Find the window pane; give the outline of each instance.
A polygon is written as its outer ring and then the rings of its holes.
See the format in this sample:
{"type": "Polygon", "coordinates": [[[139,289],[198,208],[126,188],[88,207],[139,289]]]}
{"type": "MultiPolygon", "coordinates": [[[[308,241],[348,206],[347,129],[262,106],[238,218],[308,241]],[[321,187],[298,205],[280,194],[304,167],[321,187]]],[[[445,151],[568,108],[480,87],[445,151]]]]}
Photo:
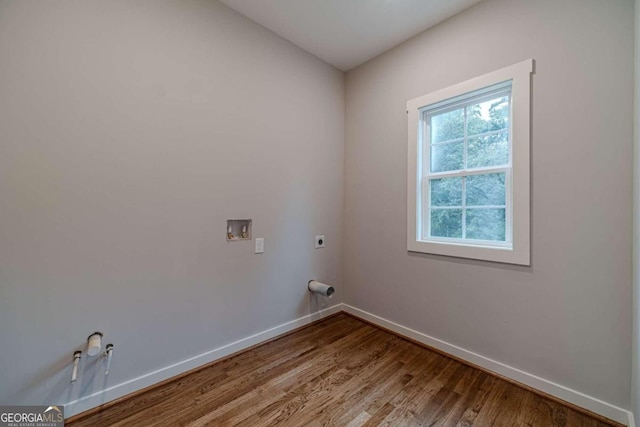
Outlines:
{"type": "Polygon", "coordinates": [[[508,164],[509,151],[508,142],[508,132],[502,132],[498,133],[468,139],[467,156],[467,168],[473,168],[504,165],[508,164]]]}
{"type": "Polygon", "coordinates": [[[431,116],[431,143],[447,141],[464,137],[464,108],[460,108],[460,109],[452,111],[431,116]]]}
{"type": "Polygon", "coordinates": [[[505,241],[506,230],[505,229],[505,209],[466,209],[466,239],[498,241],[505,241]]]}
{"type": "Polygon", "coordinates": [[[431,206],[462,206],[462,177],[454,177],[452,178],[448,178],[434,179],[430,180],[430,188],[431,206]]]}
{"type": "Polygon", "coordinates": [[[439,145],[431,146],[431,172],[439,172],[463,169],[463,148],[464,150],[463,142],[457,142],[455,143],[451,143],[439,145]]]}
{"type": "Polygon", "coordinates": [[[462,209],[431,209],[431,237],[439,237],[462,238],[462,209]]]}
{"type": "Polygon", "coordinates": [[[494,174],[471,175],[466,177],[465,187],[466,191],[466,205],[469,206],[505,205],[505,173],[492,173],[494,174]]]}
{"type": "Polygon", "coordinates": [[[468,127],[467,134],[470,136],[497,130],[508,129],[509,123],[509,96],[503,96],[476,104],[467,107],[467,113],[468,127]]]}

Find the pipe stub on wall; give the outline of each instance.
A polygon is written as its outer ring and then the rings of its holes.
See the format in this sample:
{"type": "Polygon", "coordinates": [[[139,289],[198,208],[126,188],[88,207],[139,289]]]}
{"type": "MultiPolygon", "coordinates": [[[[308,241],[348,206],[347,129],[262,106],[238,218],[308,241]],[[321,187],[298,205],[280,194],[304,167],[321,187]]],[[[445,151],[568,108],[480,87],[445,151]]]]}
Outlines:
{"type": "Polygon", "coordinates": [[[308,283],[308,289],[313,293],[321,295],[330,298],[336,292],[334,287],[311,279],[308,283]]]}

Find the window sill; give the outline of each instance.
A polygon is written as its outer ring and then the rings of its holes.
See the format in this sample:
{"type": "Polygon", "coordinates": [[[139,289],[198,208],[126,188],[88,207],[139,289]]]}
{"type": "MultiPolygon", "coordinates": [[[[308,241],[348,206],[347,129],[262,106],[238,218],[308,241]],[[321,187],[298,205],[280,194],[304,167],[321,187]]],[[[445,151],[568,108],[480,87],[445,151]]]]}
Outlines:
{"type": "Polygon", "coordinates": [[[484,246],[465,243],[460,243],[429,241],[409,241],[407,250],[411,252],[415,252],[463,258],[522,265],[530,266],[530,258],[528,248],[518,250],[517,247],[484,246]]]}

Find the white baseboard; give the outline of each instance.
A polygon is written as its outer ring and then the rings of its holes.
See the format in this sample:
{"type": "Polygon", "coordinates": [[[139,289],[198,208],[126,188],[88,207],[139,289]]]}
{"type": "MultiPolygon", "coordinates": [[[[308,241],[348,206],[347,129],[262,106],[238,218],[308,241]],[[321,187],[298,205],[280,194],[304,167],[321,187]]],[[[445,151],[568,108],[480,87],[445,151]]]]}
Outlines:
{"type": "Polygon", "coordinates": [[[593,412],[630,427],[635,427],[633,416],[631,412],[585,394],[502,363],[406,327],[372,314],[349,305],[343,304],[343,310],[346,312],[411,339],[442,351],[498,374],[593,412]]]}
{"type": "Polygon", "coordinates": [[[277,326],[253,335],[195,356],[108,388],[104,390],[64,404],[65,417],[70,417],[139,390],[227,356],[273,338],[320,319],[342,311],[342,303],[277,326]]]}
{"type": "Polygon", "coordinates": [[[634,418],[631,412],[593,397],[470,351],[406,327],[346,304],[338,304],[328,308],[277,326],[234,342],[160,369],[65,404],[65,416],[70,417],[139,390],[240,351],[320,319],[342,311],[349,313],[382,327],[419,342],[442,351],[508,378],[596,413],[630,427],[635,427],[634,418]]]}

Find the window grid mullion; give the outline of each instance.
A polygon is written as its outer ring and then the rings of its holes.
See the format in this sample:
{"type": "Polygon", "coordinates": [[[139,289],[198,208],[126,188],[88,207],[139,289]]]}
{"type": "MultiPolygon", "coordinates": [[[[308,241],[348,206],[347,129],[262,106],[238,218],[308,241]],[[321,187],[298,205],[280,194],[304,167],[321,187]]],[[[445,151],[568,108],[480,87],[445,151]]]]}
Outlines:
{"type": "MultiPolygon", "coordinates": [[[[421,208],[421,213],[423,218],[427,218],[427,225],[426,223],[427,230],[426,237],[431,235],[430,229],[431,217],[431,212],[430,214],[431,207],[430,180],[428,176],[424,176],[422,182],[422,197],[427,203],[423,202],[421,208]]],[[[420,232],[421,237],[425,237],[425,233],[424,229],[425,225],[423,221],[423,223],[420,232]]]]}
{"type": "MultiPolygon", "coordinates": [[[[465,105],[464,110],[464,121],[463,144],[463,164],[464,170],[467,170],[467,153],[468,131],[468,105],[465,105]]],[[[462,230],[462,238],[466,240],[466,175],[462,177],[462,230]]]]}
{"type": "MultiPolygon", "coordinates": [[[[503,128],[497,130],[489,131],[482,133],[472,135],[468,138],[476,138],[490,136],[498,134],[503,133],[509,134],[509,128],[503,128]]],[[[462,137],[438,142],[430,143],[431,146],[436,146],[462,142],[464,140],[464,136],[462,137]]]]}
{"type": "Polygon", "coordinates": [[[468,121],[467,113],[468,109],[468,106],[465,106],[464,111],[464,121],[463,142],[463,169],[466,170],[467,168],[467,143],[468,121]]]}
{"type": "Polygon", "coordinates": [[[488,174],[499,173],[503,173],[509,170],[511,170],[511,166],[503,166],[480,168],[476,169],[464,170],[458,170],[441,172],[431,173],[429,175],[429,179],[436,179],[457,177],[464,176],[483,175],[488,174]]]}
{"type": "Polygon", "coordinates": [[[471,210],[490,209],[506,209],[507,205],[467,205],[466,208],[467,210],[471,210]]]}
{"type": "MultiPolygon", "coordinates": [[[[465,207],[468,210],[493,209],[506,209],[506,205],[471,205],[465,207]]],[[[435,210],[443,210],[462,209],[464,206],[458,205],[448,205],[444,206],[431,206],[430,209],[435,210]]]]}
{"type": "Polygon", "coordinates": [[[429,144],[432,146],[440,146],[450,144],[463,142],[464,138],[462,136],[461,138],[451,139],[452,140],[443,141],[432,143],[429,144]]]}
{"type": "Polygon", "coordinates": [[[462,177],[462,238],[466,240],[466,177],[462,177]]]}

